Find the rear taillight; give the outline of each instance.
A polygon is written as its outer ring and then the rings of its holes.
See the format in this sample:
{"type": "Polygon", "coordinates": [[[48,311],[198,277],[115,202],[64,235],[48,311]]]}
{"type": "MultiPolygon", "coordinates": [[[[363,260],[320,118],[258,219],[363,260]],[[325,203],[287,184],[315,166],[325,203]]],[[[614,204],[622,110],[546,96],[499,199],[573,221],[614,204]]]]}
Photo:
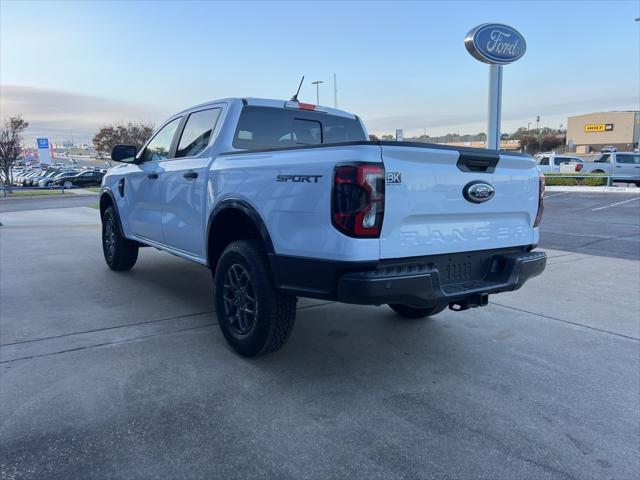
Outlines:
{"type": "Polygon", "coordinates": [[[540,225],[544,209],[544,201],[543,196],[544,198],[545,184],[545,178],[543,174],[540,174],[539,179],[539,191],[538,208],[537,213],[534,224],[534,227],[538,227],[540,225]]]}
{"type": "Polygon", "coordinates": [[[334,171],[334,179],[332,205],[332,221],[334,226],[345,235],[362,238],[379,238],[384,215],[384,168],[379,164],[364,164],[344,165],[337,166],[334,171]]]}
{"type": "Polygon", "coordinates": [[[583,169],[583,165],[580,163],[576,163],[575,167],[575,171],[578,172],[579,172],[583,169]]]}

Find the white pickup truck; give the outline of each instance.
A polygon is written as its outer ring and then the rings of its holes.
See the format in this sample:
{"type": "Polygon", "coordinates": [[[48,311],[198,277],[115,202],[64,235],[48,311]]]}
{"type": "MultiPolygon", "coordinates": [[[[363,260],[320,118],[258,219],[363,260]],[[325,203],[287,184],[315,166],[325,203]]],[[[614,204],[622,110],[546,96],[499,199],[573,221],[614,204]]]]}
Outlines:
{"type": "Polygon", "coordinates": [[[584,163],[584,167],[582,173],[590,173],[612,175],[614,181],[633,183],[640,187],[640,153],[611,151],[603,153],[592,162],[584,163]]]}
{"type": "Polygon", "coordinates": [[[112,270],[127,270],[135,265],[139,247],[152,246],[210,268],[213,272],[217,317],[225,338],[239,355],[251,356],[277,350],[286,342],[294,325],[297,296],[357,304],[388,305],[401,316],[415,318],[434,315],[448,306],[455,311],[486,305],[490,294],[514,290],[545,269],[546,254],[534,250],[543,207],[544,180],[531,156],[493,151],[401,142],[371,142],[359,117],[346,112],[299,102],[247,98],[218,100],[191,108],[168,118],[139,152],[134,146],[116,145],[111,158],[120,163],[104,176],[100,200],[103,251],[106,262],[112,270]]]}
{"type": "Polygon", "coordinates": [[[539,170],[544,174],[549,173],[569,173],[580,172],[584,166],[584,160],[578,157],[563,155],[558,155],[553,152],[551,153],[543,153],[535,155],[539,170]]]}

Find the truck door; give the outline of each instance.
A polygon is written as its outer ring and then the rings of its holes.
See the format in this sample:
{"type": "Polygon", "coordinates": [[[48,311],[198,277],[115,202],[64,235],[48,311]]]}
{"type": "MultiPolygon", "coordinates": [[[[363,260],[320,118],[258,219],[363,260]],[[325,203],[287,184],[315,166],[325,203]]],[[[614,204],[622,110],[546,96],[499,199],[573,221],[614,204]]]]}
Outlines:
{"type": "Polygon", "coordinates": [[[190,113],[179,136],[174,158],[166,163],[161,182],[163,199],[162,224],[164,243],[168,246],[199,258],[204,258],[205,254],[204,243],[206,220],[205,216],[208,175],[211,158],[200,155],[210,143],[222,110],[220,106],[190,113]]]}
{"type": "Polygon", "coordinates": [[[615,166],[614,175],[622,180],[633,181],[637,181],[640,176],[640,154],[626,153],[616,153],[614,156],[614,164],[615,166]]]}
{"type": "Polygon", "coordinates": [[[172,142],[180,122],[181,118],[176,118],[159,130],[140,155],[140,163],[133,166],[132,170],[125,175],[123,188],[126,205],[123,221],[127,223],[130,233],[138,237],[159,243],[163,243],[162,226],[161,227],[163,198],[160,182],[165,170],[165,164],[170,163],[172,142]]]}
{"type": "Polygon", "coordinates": [[[550,161],[550,157],[548,156],[542,156],[539,160],[538,166],[540,171],[544,173],[550,173],[553,169],[553,168],[550,161]]]}

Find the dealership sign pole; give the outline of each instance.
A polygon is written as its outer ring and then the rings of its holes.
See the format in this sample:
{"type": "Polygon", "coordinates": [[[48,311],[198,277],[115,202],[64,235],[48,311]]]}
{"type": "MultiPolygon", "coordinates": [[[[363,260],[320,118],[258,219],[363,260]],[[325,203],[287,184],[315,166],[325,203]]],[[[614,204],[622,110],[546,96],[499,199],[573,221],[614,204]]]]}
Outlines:
{"type": "Polygon", "coordinates": [[[526,42],[523,36],[515,29],[507,25],[487,23],[479,25],[468,32],[464,40],[465,46],[471,55],[478,60],[489,65],[489,110],[487,134],[487,148],[498,150],[500,145],[500,129],[502,98],[502,66],[514,62],[523,56],[526,50],[526,42]]]}

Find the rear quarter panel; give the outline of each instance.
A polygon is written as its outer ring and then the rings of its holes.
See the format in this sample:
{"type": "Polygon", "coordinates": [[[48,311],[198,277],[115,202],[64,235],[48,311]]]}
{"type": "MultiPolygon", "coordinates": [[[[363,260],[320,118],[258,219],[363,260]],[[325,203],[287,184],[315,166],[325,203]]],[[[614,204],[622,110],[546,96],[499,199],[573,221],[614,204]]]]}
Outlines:
{"type": "Polygon", "coordinates": [[[355,239],[338,232],[331,223],[331,203],[334,167],[338,164],[361,161],[381,162],[380,147],[375,145],[355,145],[304,149],[280,150],[272,152],[263,152],[221,155],[213,163],[211,174],[210,203],[213,207],[226,199],[242,200],[250,204],[261,217],[269,232],[276,254],[312,258],[349,261],[379,260],[379,239],[355,239]],[[316,176],[318,180],[302,181],[278,176],[316,176]]]}

